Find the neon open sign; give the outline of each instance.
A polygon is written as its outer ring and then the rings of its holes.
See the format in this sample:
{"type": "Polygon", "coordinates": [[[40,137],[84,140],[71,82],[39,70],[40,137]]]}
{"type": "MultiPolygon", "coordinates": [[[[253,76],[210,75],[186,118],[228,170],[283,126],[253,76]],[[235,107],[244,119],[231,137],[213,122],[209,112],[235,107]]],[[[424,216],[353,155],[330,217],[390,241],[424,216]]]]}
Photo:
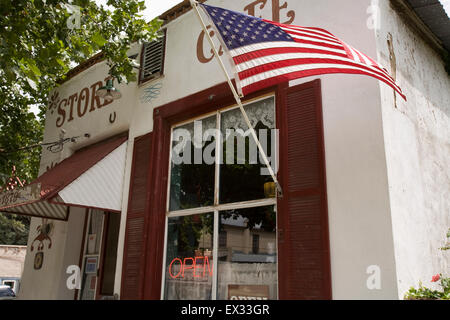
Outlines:
{"type": "Polygon", "coordinates": [[[169,275],[172,279],[183,278],[189,273],[195,278],[202,278],[212,276],[213,271],[213,267],[210,263],[208,256],[199,256],[195,257],[188,257],[183,259],[179,258],[174,258],[169,265],[168,270],[169,275]]]}

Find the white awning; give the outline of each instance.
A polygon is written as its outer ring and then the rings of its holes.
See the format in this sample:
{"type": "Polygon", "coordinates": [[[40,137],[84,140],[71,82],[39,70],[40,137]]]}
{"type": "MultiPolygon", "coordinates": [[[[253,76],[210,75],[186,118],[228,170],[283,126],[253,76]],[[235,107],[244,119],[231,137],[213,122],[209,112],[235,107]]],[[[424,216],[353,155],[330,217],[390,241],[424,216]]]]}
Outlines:
{"type": "Polygon", "coordinates": [[[70,206],[93,208],[113,212],[120,212],[122,204],[122,195],[126,158],[127,136],[121,135],[93,145],[86,147],[76,152],[70,157],[64,160],[53,168],[46,172],[33,182],[21,189],[16,189],[0,194],[0,212],[10,213],[62,220],[67,220],[70,206]]]}
{"type": "Polygon", "coordinates": [[[64,203],[70,205],[90,207],[112,211],[121,211],[123,185],[125,166],[127,143],[125,142],[77,178],[58,193],[64,203]]]}

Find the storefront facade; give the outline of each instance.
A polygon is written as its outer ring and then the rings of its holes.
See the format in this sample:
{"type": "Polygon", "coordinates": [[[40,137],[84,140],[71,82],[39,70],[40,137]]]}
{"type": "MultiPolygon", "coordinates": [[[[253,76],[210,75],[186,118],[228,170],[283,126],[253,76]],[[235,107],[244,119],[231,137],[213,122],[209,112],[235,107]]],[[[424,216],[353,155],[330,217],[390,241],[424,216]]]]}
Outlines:
{"type": "MultiPolygon", "coordinates": [[[[164,37],[157,43],[131,48],[130,55],[138,53],[141,65],[138,83],[118,86],[123,96],[109,104],[94,95],[109,72],[100,55],[74,70],[67,81],[54,90],[49,99],[44,141],[57,141],[63,128],[65,137],[77,137],[60,150],[43,150],[40,171],[41,194],[20,210],[26,215],[34,213],[19,298],[26,299],[395,299],[402,297],[405,287],[431,270],[427,266],[408,268],[405,261],[415,261],[421,246],[406,251],[402,239],[415,227],[402,225],[398,190],[390,188],[403,179],[391,161],[400,157],[386,136],[394,139],[393,128],[399,123],[392,111],[419,107],[424,100],[437,110],[450,97],[425,90],[417,91],[409,79],[434,66],[442,87],[450,86],[444,71],[437,69],[439,58],[424,51],[420,56],[431,55],[428,62],[422,59],[410,71],[397,66],[397,80],[406,93],[415,92],[408,103],[395,99],[392,90],[373,79],[354,75],[332,75],[295,80],[253,93],[243,99],[244,106],[261,140],[266,142],[267,152],[283,189],[283,198],[275,195],[270,175],[265,174],[240,113],[197,20],[186,2],[165,13],[164,37]]],[[[385,38],[394,28],[397,41],[410,41],[408,31],[387,2],[379,4],[382,29],[366,28],[370,1],[277,1],[217,1],[210,4],[285,23],[323,27],[389,67],[385,38]]],[[[444,201],[440,208],[429,209],[429,215],[444,231],[448,225],[444,201]]],[[[446,267],[448,258],[427,253],[433,266],[446,267]]],[[[442,155],[449,150],[444,148],[433,156],[443,166],[447,160],[442,155]]],[[[448,137],[435,140],[436,146],[444,146],[448,137]]],[[[223,58],[231,75],[233,70],[223,52],[223,58]]],[[[438,247],[440,239],[432,238],[429,244],[438,247]]],[[[434,168],[422,168],[432,175],[434,168]]],[[[431,124],[427,132],[435,131],[431,124]]]]}

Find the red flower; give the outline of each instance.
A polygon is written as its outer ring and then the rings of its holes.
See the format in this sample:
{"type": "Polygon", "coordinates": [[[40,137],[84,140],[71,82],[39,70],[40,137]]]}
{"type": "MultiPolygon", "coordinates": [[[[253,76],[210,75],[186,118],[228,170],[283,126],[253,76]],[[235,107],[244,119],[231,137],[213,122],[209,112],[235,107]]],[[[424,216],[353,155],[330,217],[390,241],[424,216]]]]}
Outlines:
{"type": "Polygon", "coordinates": [[[440,280],[440,274],[437,274],[433,276],[431,282],[436,282],[440,280]]]}

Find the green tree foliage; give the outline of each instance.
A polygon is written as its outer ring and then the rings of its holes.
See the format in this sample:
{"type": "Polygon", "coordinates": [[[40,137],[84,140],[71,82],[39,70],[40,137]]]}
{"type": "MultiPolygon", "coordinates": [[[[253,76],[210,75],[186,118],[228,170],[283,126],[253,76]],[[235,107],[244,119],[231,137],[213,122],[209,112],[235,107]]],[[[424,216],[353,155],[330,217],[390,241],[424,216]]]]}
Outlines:
{"type": "Polygon", "coordinates": [[[28,217],[6,214],[0,214],[0,243],[8,245],[26,245],[28,236],[29,219],[28,217]]]}
{"type": "MultiPolygon", "coordinates": [[[[81,0],[0,0],[0,185],[3,185],[15,164],[17,171],[17,176],[29,182],[37,176],[39,167],[40,148],[19,149],[42,142],[44,117],[49,93],[72,67],[84,61],[99,52],[103,52],[111,71],[111,75],[127,83],[136,80],[136,73],[133,69],[132,62],[127,55],[131,45],[136,42],[150,41],[156,38],[162,22],[156,19],[147,23],[140,14],[145,8],[144,1],[132,0],[107,0],[107,7],[99,6],[95,1],[81,0]],[[40,117],[36,118],[30,111],[30,106],[37,106],[40,111],[40,117]]],[[[9,230],[19,230],[14,221],[9,230]]],[[[5,241],[0,235],[0,243],[5,241]]],[[[10,220],[19,221],[9,217],[10,220]]]]}

